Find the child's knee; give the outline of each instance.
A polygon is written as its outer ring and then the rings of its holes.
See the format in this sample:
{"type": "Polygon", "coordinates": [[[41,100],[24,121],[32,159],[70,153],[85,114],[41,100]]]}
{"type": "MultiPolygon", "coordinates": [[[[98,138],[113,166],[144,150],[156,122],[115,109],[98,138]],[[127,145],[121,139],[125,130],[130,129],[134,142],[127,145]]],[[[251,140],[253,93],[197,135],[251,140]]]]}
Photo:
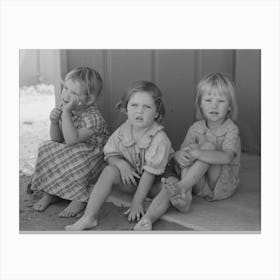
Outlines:
{"type": "Polygon", "coordinates": [[[109,165],[107,165],[103,170],[102,172],[103,176],[113,177],[116,178],[114,177],[119,176],[119,169],[118,171],[117,167],[109,165]]]}
{"type": "Polygon", "coordinates": [[[204,143],[200,146],[201,151],[202,150],[216,150],[216,146],[213,144],[209,142],[206,142],[204,143]]]}

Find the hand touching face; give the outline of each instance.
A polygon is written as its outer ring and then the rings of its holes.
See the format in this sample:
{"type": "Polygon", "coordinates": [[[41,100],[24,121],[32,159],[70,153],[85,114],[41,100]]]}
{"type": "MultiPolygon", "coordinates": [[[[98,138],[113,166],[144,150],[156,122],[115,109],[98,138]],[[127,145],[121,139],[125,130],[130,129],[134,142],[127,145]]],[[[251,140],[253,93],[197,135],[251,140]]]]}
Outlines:
{"type": "Polygon", "coordinates": [[[50,119],[52,123],[58,123],[61,117],[62,111],[63,110],[59,107],[55,107],[51,112],[50,115],[50,119]]]}
{"type": "Polygon", "coordinates": [[[74,81],[70,79],[68,79],[63,83],[63,87],[61,95],[61,102],[63,109],[63,110],[67,110],[69,111],[73,110],[78,109],[82,106],[85,106],[88,100],[88,95],[84,85],[83,85],[78,81],[74,81]]]}

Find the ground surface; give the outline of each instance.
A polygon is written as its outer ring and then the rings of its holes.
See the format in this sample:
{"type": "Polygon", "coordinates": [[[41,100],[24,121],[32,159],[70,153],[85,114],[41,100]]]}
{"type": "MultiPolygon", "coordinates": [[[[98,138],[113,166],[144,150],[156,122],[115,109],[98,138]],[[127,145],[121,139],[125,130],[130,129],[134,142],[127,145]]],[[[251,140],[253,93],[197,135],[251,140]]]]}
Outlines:
{"type": "MultiPolygon", "coordinates": [[[[19,227],[20,231],[64,231],[64,227],[69,224],[75,222],[78,218],[60,218],[57,214],[66,207],[68,202],[63,200],[50,206],[43,212],[38,212],[32,209],[33,203],[38,200],[38,197],[27,193],[26,190],[27,185],[30,181],[30,176],[20,176],[20,220],[19,227]]],[[[123,214],[126,208],[117,207],[111,203],[106,202],[100,211],[99,220],[99,225],[92,230],[97,231],[128,231],[132,230],[135,223],[129,223],[125,215],[123,214]]],[[[163,221],[159,221],[154,224],[154,230],[159,231],[185,231],[187,229],[179,225],[163,221]]]]}
{"type": "Polygon", "coordinates": [[[19,122],[20,132],[20,138],[19,149],[20,147],[19,162],[20,174],[31,175],[34,169],[38,147],[40,142],[49,138],[49,115],[55,104],[54,89],[52,85],[39,85],[35,87],[24,87],[20,89],[20,118],[19,122]]]}

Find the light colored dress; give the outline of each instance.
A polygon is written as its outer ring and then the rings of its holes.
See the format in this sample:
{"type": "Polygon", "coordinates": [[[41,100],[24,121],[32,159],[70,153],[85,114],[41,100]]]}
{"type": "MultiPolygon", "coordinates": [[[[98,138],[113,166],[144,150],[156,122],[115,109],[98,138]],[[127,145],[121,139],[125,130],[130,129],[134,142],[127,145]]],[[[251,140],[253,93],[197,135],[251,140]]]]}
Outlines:
{"type": "Polygon", "coordinates": [[[221,172],[219,177],[216,183],[214,190],[211,190],[206,182],[203,190],[201,190],[200,195],[210,201],[217,200],[225,199],[231,196],[235,191],[238,185],[239,181],[239,172],[241,153],[241,145],[240,140],[239,131],[238,127],[234,124],[232,120],[227,119],[221,126],[214,130],[207,127],[205,120],[201,120],[194,123],[189,129],[182,145],[181,144],[181,149],[191,144],[197,144],[201,145],[206,141],[211,143],[215,145],[216,149],[222,151],[233,151],[235,155],[234,159],[228,164],[222,166],[221,172]]]}
{"type": "Polygon", "coordinates": [[[110,137],[104,148],[105,160],[112,156],[118,156],[123,158],[129,162],[135,169],[140,176],[145,170],[150,173],[156,175],[163,174],[168,161],[173,152],[170,140],[163,130],[164,127],[155,122],[152,126],[143,136],[143,137],[136,142],[133,137],[132,132],[132,124],[127,120],[124,124],[119,127],[110,137]]]}
{"type": "Polygon", "coordinates": [[[83,202],[87,201],[90,195],[89,184],[96,179],[102,171],[105,165],[103,148],[109,136],[106,123],[97,107],[91,106],[80,115],[72,115],[73,123],[77,129],[84,128],[90,129],[94,131],[93,135],[84,142],[69,146],[64,143],[60,143],[50,140],[42,142],[39,147],[37,160],[31,186],[31,190],[41,190],[53,195],[69,200],[75,200],[83,202]]]}

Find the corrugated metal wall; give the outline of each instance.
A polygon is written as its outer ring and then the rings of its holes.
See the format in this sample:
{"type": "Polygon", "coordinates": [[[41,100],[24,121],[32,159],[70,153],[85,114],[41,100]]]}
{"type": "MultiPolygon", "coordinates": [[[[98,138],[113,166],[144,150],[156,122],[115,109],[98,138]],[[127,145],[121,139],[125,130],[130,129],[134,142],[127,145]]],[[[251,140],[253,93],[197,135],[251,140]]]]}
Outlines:
{"type": "Polygon", "coordinates": [[[189,126],[194,122],[194,110],[195,88],[200,78],[207,73],[217,71],[230,74],[235,79],[239,106],[239,118],[237,123],[240,127],[243,151],[260,153],[260,140],[261,136],[260,119],[260,100],[261,96],[260,81],[260,66],[261,54],[260,50],[148,50],[67,50],[61,51],[62,62],[61,71],[62,77],[68,71],[77,66],[88,66],[96,68],[102,76],[104,81],[104,90],[100,105],[105,117],[113,131],[126,119],[115,109],[115,105],[128,85],[132,82],[138,80],[150,80],[156,83],[161,89],[164,95],[166,110],[166,116],[164,124],[175,149],[179,147],[189,126]]]}

